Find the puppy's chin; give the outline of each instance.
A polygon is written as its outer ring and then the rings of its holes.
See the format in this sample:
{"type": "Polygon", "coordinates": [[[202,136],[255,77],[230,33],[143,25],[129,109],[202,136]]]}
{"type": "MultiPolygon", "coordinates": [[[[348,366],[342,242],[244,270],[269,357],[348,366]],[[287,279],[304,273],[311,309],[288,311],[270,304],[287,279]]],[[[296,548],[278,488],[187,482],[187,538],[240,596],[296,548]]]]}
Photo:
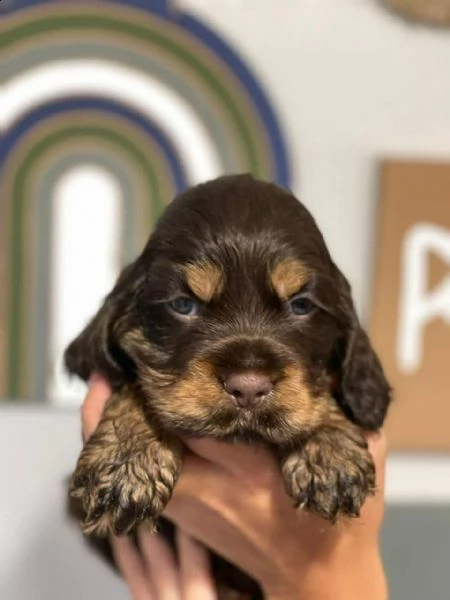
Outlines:
{"type": "Polygon", "coordinates": [[[287,443],[305,434],[309,427],[309,421],[301,422],[290,414],[288,410],[271,406],[248,409],[222,405],[218,397],[217,405],[209,410],[199,406],[199,411],[177,413],[166,410],[157,411],[159,419],[166,429],[184,437],[199,437],[217,439],[225,441],[236,440],[266,442],[272,444],[278,444],[287,443]]]}

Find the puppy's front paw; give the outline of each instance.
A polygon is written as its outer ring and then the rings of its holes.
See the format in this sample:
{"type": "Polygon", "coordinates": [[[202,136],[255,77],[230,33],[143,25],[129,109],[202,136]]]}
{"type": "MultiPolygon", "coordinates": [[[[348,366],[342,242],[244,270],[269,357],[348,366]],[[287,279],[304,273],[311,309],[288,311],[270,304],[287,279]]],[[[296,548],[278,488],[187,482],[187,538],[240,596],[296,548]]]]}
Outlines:
{"type": "Polygon", "coordinates": [[[142,522],[147,520],[152,527],[168,502],[172,493],[173,487],[181,469],[181,462],[178,456],[155,441],[144,448],[131,449],[123,447],[118,440],[107,444],[100,438],[94,435],[83,450],[72,478],[70,494],[80,502],[84,516],[82,526],[85,533],[104,536],[110,533],[120,535],[132,532],[142,522]]]}
{"type": "Polygon", "coordinates": [[[287,491],[297,507],[301,507],[332,522],[341,514],[357,518],[366,498],[375,492],[375,466],[362,436],[354,435],[348,436],[344,431],[328,429],[315,434],[303,446],[286,457],[282,463],[282,470],[287,491]]]}

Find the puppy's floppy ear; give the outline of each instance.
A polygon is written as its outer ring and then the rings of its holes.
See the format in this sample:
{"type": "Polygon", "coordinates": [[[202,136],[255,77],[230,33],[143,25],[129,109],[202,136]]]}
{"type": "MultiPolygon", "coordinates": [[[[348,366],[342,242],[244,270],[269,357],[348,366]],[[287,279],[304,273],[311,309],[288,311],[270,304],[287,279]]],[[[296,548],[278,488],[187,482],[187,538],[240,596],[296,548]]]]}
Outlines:
{"type": "Polygon", "coordinates": [[[135,369],[132,361],[123,350],[120,343],[120,330],[126,328],[138,282],[135,271],[135,263],[124,268],[113,289],[105,299],[103,304],[96,314],[81,333],[75,338],[67,348],[64,355],[64,361],[66,368],[70,374],[74,374],[87,381],[94,371],[105,376],[113,387],[123,382],[125,371],[129,375],[135,369]]]}
{"type": "Polygon", "coordinates": [[[353,329],[344,343],[345,353],[341,365],[338,399],[343,409],[356,424],[367,430],[377,430],[383,425],[391,399],[391,388],[385,377],[381,364],[369,341],[367,334],[358,323],[353,329]]]}
{"type": "Polygon", "coordinates": [[[342,307],[346,314],[346,331],[338,346],[335,366],[338,372],[339,383],[336,396],[341,407],[351,420],[364,429],[369,430],[377,430],[383,425],[391,400],[391,388],[386,378],[380,361],[370,342],[369,337],[360,324],[352,301],[350,284],[339,271],[338,277],[342,307]]]}

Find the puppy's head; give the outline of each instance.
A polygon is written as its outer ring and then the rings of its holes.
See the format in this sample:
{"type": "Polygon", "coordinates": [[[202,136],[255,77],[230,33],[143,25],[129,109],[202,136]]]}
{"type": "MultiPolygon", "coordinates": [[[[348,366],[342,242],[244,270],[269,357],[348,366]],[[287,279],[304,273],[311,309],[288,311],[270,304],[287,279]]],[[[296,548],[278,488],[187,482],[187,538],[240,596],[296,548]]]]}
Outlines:
{"type": "Polygon", "coordinates": [[[356,316],[348,283],[332,260],[312,216],[294,196],[272,184],[258,181],[249,176],[232,176],[202,184],[181,195],[168,207],[140,258],[126,268],[98,314],[65,353],[68,369],[86,379],[94,369],[103,372],[116,387],[131,379],[142,387],[151,410],[168,427],[188,434],[217,436],[254,435],[274,442],[285,441],[320,424],[331,405],[337,403],[352,421],[369,430],[381,426],[389,403],[389,388],[378,360],[356,316]]]}

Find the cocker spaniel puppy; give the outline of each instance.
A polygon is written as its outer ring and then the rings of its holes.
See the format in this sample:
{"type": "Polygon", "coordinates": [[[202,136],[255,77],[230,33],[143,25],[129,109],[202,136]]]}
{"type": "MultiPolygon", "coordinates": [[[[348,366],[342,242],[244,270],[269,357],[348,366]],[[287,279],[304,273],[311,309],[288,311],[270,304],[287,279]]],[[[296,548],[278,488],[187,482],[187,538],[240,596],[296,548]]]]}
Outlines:
{"type": "Polygon", "coordinates": [[[223,177],[187,190],[168,206],[141,255],[124,270],[95,317],[65,351],[67,371],[87,380],[94,371],[104,374],[114,389],[98,428],[83,449],[71,482],[71,494],[82,503],[84,532],[99,535],[133,533],[142,520],[155,524],[169,500],[183,465],[183,436],[264,442],[273,452],[293,504],[333,522],[340,514],[357,517],[367,496],[375,491],[375,471],[362,430],[376,430],[383,424],[390,401],[390,389],[378,359],[356,315],[347,280],[334,263],[311,214],[293,195],[273,184],[242,175],[223,177]]]}

